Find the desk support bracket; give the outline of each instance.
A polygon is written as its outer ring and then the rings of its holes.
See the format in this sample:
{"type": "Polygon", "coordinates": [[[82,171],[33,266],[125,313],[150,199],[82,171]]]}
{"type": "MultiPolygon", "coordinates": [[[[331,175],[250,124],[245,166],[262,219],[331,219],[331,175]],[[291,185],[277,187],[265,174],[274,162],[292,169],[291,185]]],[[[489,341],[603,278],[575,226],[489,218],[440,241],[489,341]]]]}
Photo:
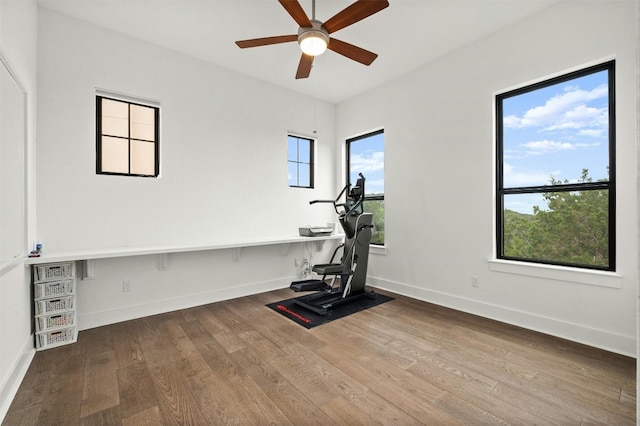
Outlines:
{"type": "Polygon", "coordinates": [[[157,268],[161,271],[167,271],[169,268],[169,253],[162,253],[160,257],[160,262],[157,268]]]}
{"type": "Polygon", "coordinates": [[[81,260],[79,261],[80,271],[80,279],[83,280],[89,280],[94,279],[95,273],[94,268],[94,264],[93,260],[89,259],[85,260],[81,260]]]}
{"type": "Polygon", "coordinates": [[[237,262],[240,260],[241,256],[242,247],[234,247],[236,248],[232,248],[232,260],[233,262],[237,262]]]}

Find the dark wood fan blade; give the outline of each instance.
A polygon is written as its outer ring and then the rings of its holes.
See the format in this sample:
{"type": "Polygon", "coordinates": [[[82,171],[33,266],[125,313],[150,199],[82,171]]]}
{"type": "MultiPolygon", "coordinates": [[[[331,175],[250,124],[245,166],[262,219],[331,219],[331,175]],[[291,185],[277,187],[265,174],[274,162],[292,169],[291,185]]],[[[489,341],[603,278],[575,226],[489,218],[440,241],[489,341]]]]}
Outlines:
{"type": "Polygon", "coordinates": [[[311,22],[298,1],[296,0],[279,0],[280,4],[284,7],[294,20],[302,27],[311,27],[311,22]]]}
{"type": "Polygon", "coordinates": [[[298,40],[298,35],[285,35],[279,36],[267,37],[261,38],[236,41],[236,44],[241,48],[247,48],[268,45],[276,44],[294,41],[298,40]]]}
{"type": "Polygon", "coordinates": [[[323,25],[324,27],[330,34],[344,28],[380,11],[389,6],[388,0],[358,0],[328,20],[323,25]]]}
{"type": "Polygon", "coordinates": [[[308,78],[310,74],[314,58],[314,56],[307,55],[303,53],[300,60],[296,74],[296,79],[308,78]]]}
{"type": "Polygon", "coordinates": [[[342,41],[334,38],[331,38],[327,47],[331,50],[348,58],[361,63],[368,66],[379,56],[374,53],[359,47],[342,41]]]}

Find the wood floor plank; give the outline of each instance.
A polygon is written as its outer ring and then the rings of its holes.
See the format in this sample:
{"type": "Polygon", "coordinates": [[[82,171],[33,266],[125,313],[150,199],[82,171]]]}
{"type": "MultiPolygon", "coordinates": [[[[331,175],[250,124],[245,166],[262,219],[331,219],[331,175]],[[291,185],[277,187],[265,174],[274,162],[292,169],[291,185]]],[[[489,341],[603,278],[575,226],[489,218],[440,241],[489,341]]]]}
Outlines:
{"type": "Polygon", "coordinates": [[[157,406],[158,402],[153,387],[153,382],[147,366],[142,363],[135,363],[117,370],[118,388],[120,396],[120,411],[123,419],[130,418],[150,408],[157,406]]]}
{"type": "Polygon", "coordinates": [[[87,357],[84,370],[81,410],[80,417],[86,417],[110,408],[118,406],[120,402],[116,369],[117,365],[114,351],[95,354],[87,357]]]}
{"type": "Polygon", "coordinates": [[[165,424],[188,425],[202,425],[207,423],[201,411],[186,382],[187,378],[182,377],[178,370],[169,365],[165,365],[151,368],[150,372],[159,406],[165,424]]]}
{"type": "Polygon", "coordinates": [[[544,369],[548,373],[558,377],[570,378],[570,380],[583,383],[588,386],[599,382],[598,388],[607,386],[606,394],[613,389],[614,393],[618,388],[631,389],[635,389],[635,376],[632,376],[630,371],[625,375],[618,372],[611,371],[606,369],[606,362],[602,363],[598,366],[591,366],[592,358],[578,358],[573,354],[563,355],[535,350],[522,350],[518,351],[512,351],[506,358],[514,363],[534,365],[544,369]]]}
{"type": "Polygon", "coordinates": [[[288,418],[266,394],[262,392],[250,378],[241,376],[222,378],[215,375],[215,373],[211,372],[187,379],[192,393],[197,400],[201,411],[208,424],[236,424],[240,425],[265,424],[291,424],[288,418]],[[220,388],[224,389],[224,392],[219,392],[220,388]]]}
{"type": "Polygon", "coordinates": [[[112,327],[99,327],[93,329],[87,330],[78,336],[78,341],[77,345],[80,350],[88,356],[113,351],[112,327]]]}
{"type": "MultiPolygon", "coordinates": [[[[56,364],[49,367],[53,370],[48,381],[48,390],[45,398],[42,404],[37,423],[39,425],[52,425],[73,424],[77,423],[80,418],[80,409],[82,398],[85,359],[82,354],[77,354],[66,358],[62,357],[57,359],[56,364]]],[[[56,350],[60,348],[53,348],[53,354],[66,352],[56,350]]]]}
{"type": "Polygon", "coordinates": [[[167,321],[162,325],[161,329],[166,340],[168,346],[165,347],[165,362],[171,363],[173,367],[178,369],[183,376],[188,377],[198,374],[202,370],[207,368],[206,363],[192,341],[185,332],[181,325],[174,321],[167,321]]]}
{"type": "Polygon", "coordinates": [[[249,348],[259,353],[260,357],[268,361],[285,355],[284,350],[278,346],[271,340],[267,338],[261,333],[255,330],[250,332],[241,333],[239,337],[246,341],[249,348]]]}
{"type": "Polygon", "coordinates": [[[12,403],[11,408],[17,411],[29,410],[32,407],[37,407],[38,412],[48,391],[49,385],[49,377],[52,373],[51,366],[54,365],[52,357],[46,355],[52,355],[52,351],[44,351],[42,356],[38,356],[34,357],[32,362],[26,373],[24,378],[12,403]]]}
{"type": "Polygon", "coordinates": [[[546,390],[528,387],[518,388],[508,385],[500,383],[493,390],[491,394],[507,405],[519,410],[527,412],[539,417],[548,422],[559,425],[581,424],[583,417],[580,413],[576,413],[564,406],[565,400],[553,398],[549,399],[544,393],[546,390]]]}
{"type": "Polygon", "coordinates": [[[424,423],[413,417],[394,404],[390,404],[389,401],[383,398],[372,390],[368,390],[351,401],[351,405],[360,409],[362,412],[367,413],[374,418],[375,422],[385,425],[423,425],[424,423]]]}
{"type": "Polygon", "coordinates": [[[636,411],[634,407],[630,407],[620,404],[619,398],[619,394],[613,394],[608,397],[603,396],[603,393],[594,391],[592,387],[587,387],[579,386],[574,383],[544,373],[540,373],[531,381],[541,388],[548,389],[550,394],[563,399],[567,405],[578,412],[582,412],[585,416],[606,424],[630,424],[635,418],[636,411]]]}
{"type": "Polygon", "coordinates": [[[260,424],[288,425],[293,426],[293,424],[271,399],[262,391],[250,377],[237,377],[235,380],[234,395],[249,417],[249,421],[245,424],[262,425],[260,424]]]}
{"type": "Polygon", "coordinates": [[[395,300],[309,330],[267,308],[265,304],[298,296],[288,288],[125,322],[80,332],[78,343],[36,353],[2,426],[27,425],[245,425],[343,425],[347,424],[426,425],[484,424],[541,425],[595,424],[623,426],[636,424],[636,368],[634,359],[387,292],[395,300]]]}
{"type": "Polygon", "coordinates": [[[248,424],[248,417],[245,417],[246,413],[240,403],[235,397],[234,393],[227,391],[232,382],[219,377],[211,371],[199,375],[188,378],[187,382],[193,396],[207,424],[214,425],[227,425],[248,424]]]}
{"type": "Polygon", "coordinates": [[[470,393],[481,392],[490,393],[497,386],[499,382],[492,378],[476,372],[466,367],[435,356],[431,356],[417,361],[415,365],[409,367],[407,371],[417,376],[424,378],[428,382],[436,384],[446,390],[450,390],[452,386],[470,393]]]}
{"type": "Polygon", "coordinates": [[[40,414],[41,406],[40,404],[29,406],[23,409],[13,409],[8,412],[2,424],[5,425],[23,426],[36,425],[40,414]]]}
{"type": "Polygon", "coordinates": [[[147,409],[132,416],[128,418],[123,418],[122,423],[123,426],[160,426],[165,425],[158,406],[154,406],[147,409]]]}
{"type": "Polygon", "coordinates": [[[381,421],[375,417],[374,413],[368,413],[353,405],[352,401],[347,400],[342,397],[338,396],[323,404],[322,403],[321,409],[337,424],[344,424],[354,426],[382,425],[381,421]]]}
{"type": "Polygon", "coordinates": [[[415,358],[408,356],[388,345],[388,341],[382,342],[375,338],[370,339],[370,333],[356,329],[355,333],[351,327],[343,327],[329,331],[317,330],[314,334],[326,342],[328,346],[339,345],[344,342],[343,350],[350,354],[353,350],[358,353],[374,354],[395,366],[402,368],[407,368],[415,363],[415,358]]]}
{"type": "Polygon", "coordinates": [[[267,392],[277,386],[283,385],[286,381],[280,372],[269,363],[267,359],[263,357],[257,352],[249,348],[247,348],[234,352],[233,361],[239,365],[244,366],[243,370],[243,374],[252,379],[260,388],[263,392],[267,392]]]}
{"type": "Polygon", "coordinates": [[[301,425],[326,426],[334,423],[317,404],[317,401],[312,400],[288,382],[286,382],[267,391],[266,394],[280,410],[295,425],[301,425]]]}
{"type": "Polygon", "coordinates": [[[196,349],[206,364],[209,370],[213,372],[221,378],[235,377],[238,373],[237,368],[237,364],[232,361],[232,357],[220,344],[202,325],[199,321],[191,321],[193,322],[183,323],[181,326],[187,335],[192,341],[196,349]]]}
{"type": "Polygon", "coordinates": [[[243,315],[235,313],[230,309],[225,306],[220,305],[217,309],[210,311],[212,316],[216,319],[222,324],[223,324],[227,331],[233,333],[239,333],[249,331],[252,329],[250,325],[246,320],[243,315]]]}
{"type": "Polygon", "coordinates": [[[220,344],[228,353],[233,353],[236,351],[246,348],[246,341],[241,338],[236,332],[222,332],[214,335],[214,337],[220,344]]]}
{"type": "Polygon", "coordinates": [[[367,387],[353,378],[331,363],[328,362],[316,353],[301,345],[294,345],[289,348],[288,358],[294,358],[300,364],[306,366],[307,372],[329,386],[334,390],[330,393],[340,395],[347,400],[351,400],[366,392],[367,387]]]}
{"type": "Polygon", "coordinates": [[[119,368],[123,368],[132,364],[144,361],[144,357],[140,343],[132,321],[126,321],[112,325],[112,334],[113,350],[116,356],[117,366],[119,368]]]}
{"type": "Polygon", "coordinates": [[[98,411],[88,415],[81,418],[78,424],[80,426],[109,426],[122,424],[121,423],[120,409],[119,406],[113,406],[102,410],[98,411]]]}
{"type": "Polygon", "coordinates": [[[368,393],[374,392],[386,401],[390,405],[394,406],[411,416],[428,424],[438,425],[443,424],[457,424],[456,420],[431,403],[446,391],[431,383],[427,382],[403,369],[383,361],[363,355],[352,354],[348,357],[344,356],[345,352],[338,347],[329,347],[319,352],[323,357],[340,369],[368,387],[368,393]]]}
{"type": "Polygon", "coordinates": [[[287,381],[301,393],[305,395],[317,405],[321,405],[333,399],[337,394],[335,387],[327,381],[323,373],[316,371],[313,365],[309,365],[305,360],[301,360],[296,357],[284,356],[270,362],[287,381]]]}
{"type": "Polygon", "coordinates": [[[491,413],[471,403],[466,399],[461,398],[449,392],[447,392],[437,399],[435,404],[466,424],[481,425],[509,425],[510,423],[491,413]]]}

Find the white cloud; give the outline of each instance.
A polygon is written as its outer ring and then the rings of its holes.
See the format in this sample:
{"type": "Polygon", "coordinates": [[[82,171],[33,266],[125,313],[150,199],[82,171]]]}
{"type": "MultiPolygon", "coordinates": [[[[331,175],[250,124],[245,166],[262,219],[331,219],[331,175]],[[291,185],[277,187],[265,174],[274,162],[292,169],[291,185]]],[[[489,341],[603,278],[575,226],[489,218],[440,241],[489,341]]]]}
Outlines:
{"type": "Polygon", "coordinates": [[[561,151],[567,151],[576,149],[573,144],[565,142],[560,142],[545,140],[539,141],[531,141],[520,145],[525,148],[528,155],[539,155],[561,151]]]}
{"type": "Polygon", "coordinates": [[[372,152],[365,155],[355,155],[350,158],[352,171],[356,171],[362,173],[366,176],[368,172],[374,172],[384,170],[384,152],[372,152]]]}
{"type": "Polygon", "coordinates": [[[575,87],[566,87],[564,93],[549,98],[544,105],[534,107],[526,111],[522,117],[511,115],[503,118],[504,127],[511,128],[539,127],[546,131],[566,129],[599,128],[607,125],[608,119],[607,108],[593,108],[585,104],[598,99],[605,98],[608,94],[608,88],[606,84],[597,87],[590,91],[582,90],[575,87]]]}
{"type": "Polygon", "coordinates": [[[365,190],[367,194],[376,194],[383,193],[384,191],[384,179],[377,179],[373,180],[367,179],[365,183],[365,190]]]}
{"type": "MultiPolygon", "coordinates": [[[[603,128],[599,129],[583,129],[578,132],[578,135],[581,136],[593,137],[594,138],[601,137],[605,134],[606,128],[603,128]]],[[[599,145],[601,144],[597,143],[595,144],[588,144],[592,146],[599,145]]]]}
{"type": "Polygon", "coordinates": [[[512,165],[505,163],[503,165],[503,177],[505,186],[510,187],[530,186],[535,185],[541,185],[549,183],[550,177],[561,173],[558,171],[551,172],[537,171],[519,171],[512,165]]]}
{"type": "Polygon", "coordinates": [[[597,147],[601,145],[599,142],[594,142],[596,143],[577,143],[574,145],[578,148],[590,148],[597,147]]]}

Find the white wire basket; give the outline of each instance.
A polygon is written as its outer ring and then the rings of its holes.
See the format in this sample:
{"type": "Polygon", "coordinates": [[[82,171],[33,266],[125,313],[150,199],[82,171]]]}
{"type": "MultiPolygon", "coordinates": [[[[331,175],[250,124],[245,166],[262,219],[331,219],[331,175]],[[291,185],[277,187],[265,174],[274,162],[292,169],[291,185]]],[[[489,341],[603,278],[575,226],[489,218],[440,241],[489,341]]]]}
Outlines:
{"type": "Polygon", "coordinates": [[[48,282],[38,283],[34,283],[34,295],[35,299],[48,298],[73,294],[75,289],[75,279],[64,279],[66,280],[48,282]]]}
{"type": "Polygon", "coordinates": [[[36,347],[39,349],[45,349],[65,344],[70,343],[76,340],[76,327],[70,327],[70,328],[40,333],[36,334],[36,347]]]}
{"type": "Polygon", "coordinates": [[[49,331],[53,329],[57,329],[63,327],[67,327],[75,325],[75,311],[71,311],[67,312],[63,312],[55,314],[47,315],[36,317],[36,328],[37,332],[49,331]]]}
{"type": "Polygon", "coordinates": [[[61,311],[70,310],[74,308],[74,296],[73,295],[69,296],[64,296],[57,298],[51,299],[35,300],[35,306],[36,314],[39,315],[48,314],[54,312],[61,311]]]}
{"type": "Polygon", "coordinates": [[[74,262],[63,262],[61,263],[56,263],[37,265],[34,266],[34,282],[39,282],[50,281],[73,277],[75,272],[74,269],[74,262]]]}

